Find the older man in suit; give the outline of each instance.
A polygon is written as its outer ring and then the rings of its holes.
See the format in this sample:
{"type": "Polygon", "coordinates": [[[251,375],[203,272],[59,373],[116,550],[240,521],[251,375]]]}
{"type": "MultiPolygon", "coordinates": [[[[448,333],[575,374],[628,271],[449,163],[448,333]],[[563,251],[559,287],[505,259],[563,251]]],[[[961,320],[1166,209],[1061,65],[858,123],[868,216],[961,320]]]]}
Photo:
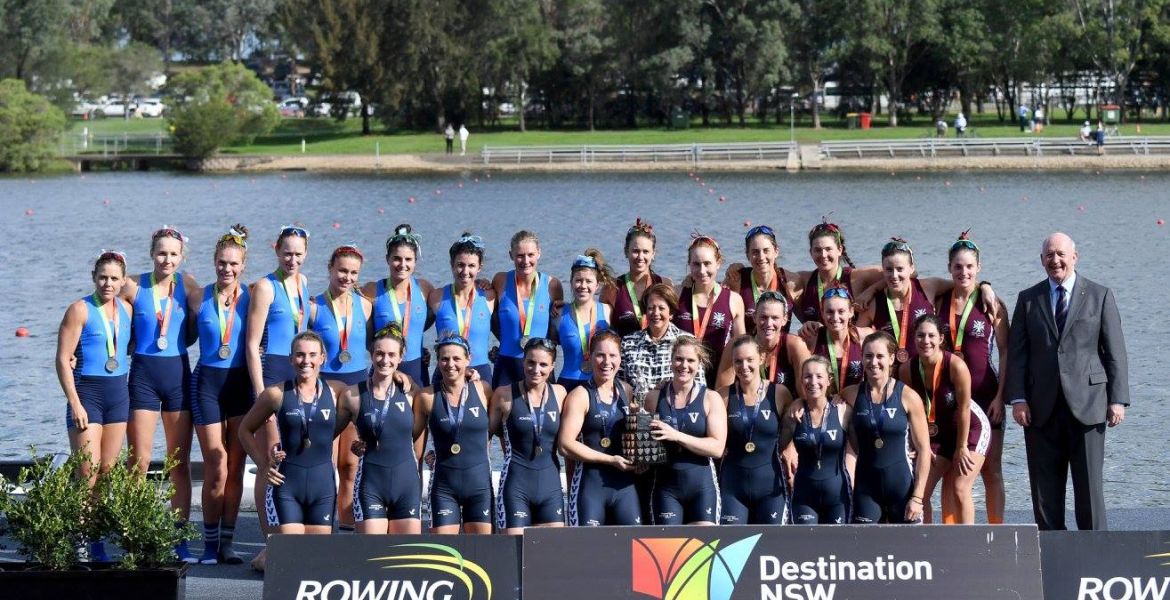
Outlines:
{"type": "Polygon", "coordinates": [[[1119,312],[1112,290],[1076,274],[1077,254],[1074,241],[1067,234],[1053,233],[1044,242],[1040,259],[1049,277],[1019,294],[1011,322],[1005,400],[1012,403],[1013,417],[1024,429],[1035,521],[1041,530],[1065,529],[1065,488],[1070,467],[1072,474],[1076,521],[1079,529],[1106,529],[1103,487],[1104,440],[1105,426],[1120,425],[1129,402],[1127,359],[1119,312]]]}

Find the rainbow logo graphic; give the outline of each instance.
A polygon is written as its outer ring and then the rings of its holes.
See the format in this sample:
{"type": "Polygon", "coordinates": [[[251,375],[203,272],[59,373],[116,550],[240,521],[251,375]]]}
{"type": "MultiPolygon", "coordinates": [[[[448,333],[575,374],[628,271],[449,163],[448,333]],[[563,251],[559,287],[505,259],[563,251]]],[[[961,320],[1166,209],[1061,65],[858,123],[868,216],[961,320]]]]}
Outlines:
{"type": "Polygon", "coordinates": [[[634,592],[660,600],[729,600],[742,571],[762,534],[758,534],[719,548],[721,540],[706,542],[693,538],[637,538],[632,541],[632,588],[634,592]]]}
{"type": "Polygon", "coordinates": [[[492,582],[486,570],[473,561],[464,559],[460,552],[454,548],[446,545],[429,543],[407,543],[390,546],[393,548],[406,549],[411,553],[371,558],[370,561],[384,561],[392,563],[381,567],[385,569],[419,569],[436,571],[449,575],[463,584],[467,592],[467,599],[472,600],[476,598],[474,591],[479,588],[485,592],[485,600],[492,600],[492,582]]]}

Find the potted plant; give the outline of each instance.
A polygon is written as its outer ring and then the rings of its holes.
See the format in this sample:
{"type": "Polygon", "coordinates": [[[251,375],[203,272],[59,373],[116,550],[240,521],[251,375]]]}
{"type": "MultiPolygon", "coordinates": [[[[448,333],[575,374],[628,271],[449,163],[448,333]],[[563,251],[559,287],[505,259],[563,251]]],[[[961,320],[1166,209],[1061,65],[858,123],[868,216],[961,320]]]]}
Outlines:
{"type": "MultiPolygon", "coordinates": [[[[21,470],[18,482],[0,482],[0,511],[5,517],[7,534],[14,539],[28,563],[0,563],[0,588],[9,597],[59,599],[63,597],[122,600],[127,597],[178,599],[185,597],[185,577],[189,566],[174,559],[173,546],[193,533],[193,527],[176,528],[176,515],[167,502],[173,492],[167,478],[152,479],[127,466],[126,455],[120,456],[111,470],[98,476],[92,488],[78,473],[89,459],[85,453],[75,452],[63,461],[34,455],[32,465],[21,470]],[[78,551],[88,540],[107,539],[125,551],[118,562],[81,562],[78,551]]],[[[163,471],[173,468],[175,460],[168,458],[163,471]]]]}

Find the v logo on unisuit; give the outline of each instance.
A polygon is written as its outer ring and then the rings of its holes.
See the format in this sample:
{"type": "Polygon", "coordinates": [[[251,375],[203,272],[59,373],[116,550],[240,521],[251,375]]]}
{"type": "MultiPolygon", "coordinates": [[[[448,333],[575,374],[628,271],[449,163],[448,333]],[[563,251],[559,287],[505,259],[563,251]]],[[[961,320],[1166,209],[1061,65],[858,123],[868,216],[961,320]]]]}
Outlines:
{"type": "Polygon", "coordinates": [[[660,600],[729,600],[744,568],[762,534],[757,534],[730,544],[720,549],[721,539],[705,542],[695,538],[637,538],[632,541],[632,591],[660,600]]]}

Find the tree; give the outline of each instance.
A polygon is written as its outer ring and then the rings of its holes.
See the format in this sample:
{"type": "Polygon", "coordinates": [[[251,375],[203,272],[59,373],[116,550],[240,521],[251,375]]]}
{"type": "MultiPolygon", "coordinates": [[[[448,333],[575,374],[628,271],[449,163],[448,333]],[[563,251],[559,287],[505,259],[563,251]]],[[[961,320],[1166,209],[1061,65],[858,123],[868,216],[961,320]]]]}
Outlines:
{"type": "Polygon", "coordinates": [[[796,0],[797,15],[789,32],[791,55],[793,66],[802,80],[811,86],[813,128],[821,129],[820,101],[826,74],[837,54],[841,53],[841,44],[838,40],[844,21],[848,17],[842,0],[796,0]]]}
{"type": "Polygon", "coordinates": [[[1073,0],[1069,6],[1072,13],[1078,43],[1083,44],[1094,65],[1113,85],[1114,101],[1125,106],[1129,78],[1140,57],[1141,52],[1151,31],[1164,16],[1169,0],[1073,0]]]}
{"type": "Polygon", "coordinates": [[[558,48],[555,43],[555,35],[543,8],[543,3],[529,0],[497,0],[490,3],[491,13],[483,32],[487,40],[484,50],[488,76],[497,89],[511,88],[515,96],[520,132],[526,131],[525,114],[528,84],[533,76],[553,64],[557,58],[558,48]]]}
{"type": "Polygon", "coordinates": [[[733,91],[735,112],[742,127],[745,123],[746,104],[754,98],[766,96],[779,82],[781,71],[785,69],[786,51],[781,23],[790,16],[791,7],[786,0],[705,0],[714,15],[713,41],[716,45],[723,78],[733,91]]]}
{"type": "Polygon", "coordinates": [[[895,128],[898,124],[898,113],[903,101],[903,85],[910,70],[924,55],[929,43],[938,33],[938,0],[850,0],[847,11],[841,18],[852,19],[851,35],[858,51],[874,67],[886,91],[890,104],[889,125],[895,128]]]}
{"type": "Polygon", "coordinates": [[[30,82],[30,67],[62,34],[61,14],[65,12],[65,0],[40,0],[31,2],[18,0],[0,0],[0,77],[13,77],[30,82]]]}
{"type": "Polygon", "coordinates": [[[149,85],[150,80],[161,71],[163,66],[161,57],[156,49],[148,45],[136,42],[109,51],[106,62],[110,91],[120,95],[127,106],[124,116],[125,120],[130,118],[129,102],[132,97],[147,92],[151,89],[149,85]]]}
{"type": "Polygon", "coordinates": [[[0,82],[0,172],[12,172],[33,171],[41,169],[54,153],[54,142],[64,129],[65,119],[63,112],[44,98],[30,92],[24,82],[18,79],[6,79],[0,82]]]}
{"type": "Polygon", "coordinates": [[[179,74],[167,85],[175,103],[167,119],[174,132],[176,150],[185,156],[193,158],[205,158],[212,155],[218,148],[228,145],[250,143],[257,136],[271,132],[279,122],[279,113],[270,99],[271,91],[252,71],[237,63],[226,62],[201,69],[179,74]]]}

